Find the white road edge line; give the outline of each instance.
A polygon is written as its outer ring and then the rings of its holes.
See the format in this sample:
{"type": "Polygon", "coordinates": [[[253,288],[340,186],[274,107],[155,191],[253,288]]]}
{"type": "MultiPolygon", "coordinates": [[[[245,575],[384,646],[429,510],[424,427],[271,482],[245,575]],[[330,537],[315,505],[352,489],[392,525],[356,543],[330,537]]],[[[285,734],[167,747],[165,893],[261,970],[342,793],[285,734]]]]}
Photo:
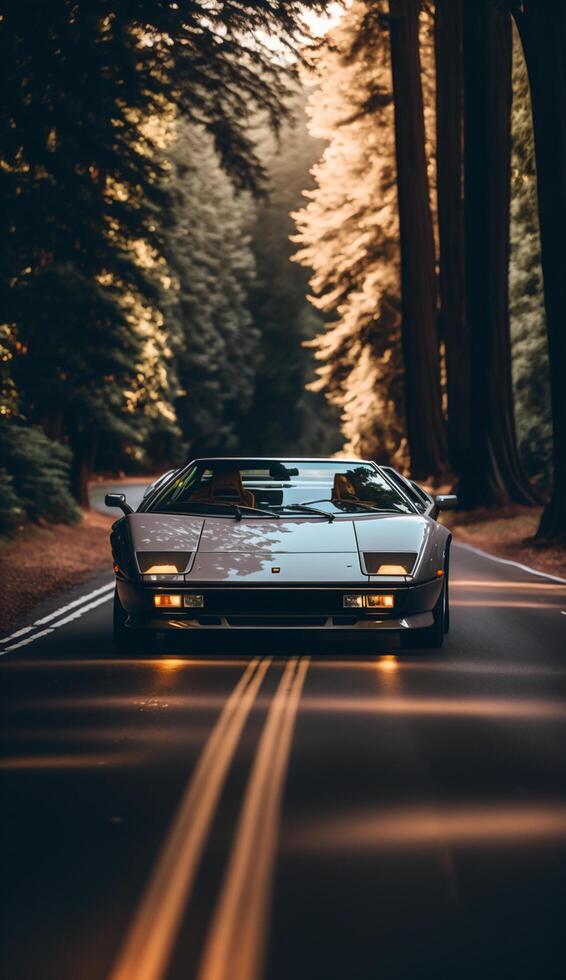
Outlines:
{"type": "Polygon", "coordinates": [[[69,615],[54,623],[49,627],[23,639],[7,647],[0,651],[0,656],[25,646],[63,626],[78,618],[102,604],[108,601],[112,598],[111,593],[100,597],[91,603],[81,606],[69,615]]]}
{"type": "Polygon", "coordinates": [[[37,627],[46,625],[59,616],[72,609],[87,602],[91,599],[114,588],[114,581],[111,582],[84,595],[36,621],[31,625],[22,628],[7,636],[0,639],[0,643],[4,644],[23,636],[31,632],[37,627]]]}
{"type": "Polygon", "coordinates": [[[566,579],[536,570],[524,564],[508,559],[504,559],[484,551],[466,543],[461,542],[456,538],[453,542],[454,545],[472,552],[496,562],[507,565],[516,567],[533,575],[551,580],[559,583],[566,584],[566,579]]]}

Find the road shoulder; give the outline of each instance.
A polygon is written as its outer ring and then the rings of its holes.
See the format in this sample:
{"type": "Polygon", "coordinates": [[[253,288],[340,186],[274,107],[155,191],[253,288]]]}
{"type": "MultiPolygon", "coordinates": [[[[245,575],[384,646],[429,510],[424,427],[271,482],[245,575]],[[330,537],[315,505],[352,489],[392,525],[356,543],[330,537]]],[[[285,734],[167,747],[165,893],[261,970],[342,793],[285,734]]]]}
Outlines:
{"type": "Polygon", "coordinates": [[[2,583],[2,602],[0,610],[0,631],[5,632],[24,621],[29,621],[41,615],[55,596],[59,602],[60,596],[80,585],[84,592],[84,583],[107,571],[109,577],[112,569],[109,536],[113,518],[95,511],[84,513],[82,523],[74,525],[50,525],[42,527],[27,527],[14,537],[4,542],[0,554],[0,579],[2,583]]]}

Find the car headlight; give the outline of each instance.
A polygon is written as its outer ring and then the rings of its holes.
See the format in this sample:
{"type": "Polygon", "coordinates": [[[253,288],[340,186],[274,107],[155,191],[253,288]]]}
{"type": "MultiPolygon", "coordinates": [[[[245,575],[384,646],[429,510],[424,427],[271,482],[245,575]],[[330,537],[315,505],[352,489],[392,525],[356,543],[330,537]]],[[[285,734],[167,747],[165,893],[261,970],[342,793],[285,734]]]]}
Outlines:
{"type": "Polygon", "coordinates": [[[400,553],[384,553],[364,552],[364,560],[366,568],[368,574],[372,575],[393,576],[407,575],[411,574],[416,562],[417,554],[404,552],[400,553]]]}
{"type": "Polygon", "coordinates": [[[143,576],[150,581],[178,581],[183,579],[183,575],[189,564],[192,552],[137,552],[136,556],[140,570],[143,576]]]}
{"type": "Polygon", "coordinates": [[[394,608],[395,602],[395,596],[392,594],[379,594],[373,593],[369,594],[347,594],[343,596],[343,607],[348,609],[357,608],[366,608],[370,609],[381,608],[390,609],[394,608]]]}

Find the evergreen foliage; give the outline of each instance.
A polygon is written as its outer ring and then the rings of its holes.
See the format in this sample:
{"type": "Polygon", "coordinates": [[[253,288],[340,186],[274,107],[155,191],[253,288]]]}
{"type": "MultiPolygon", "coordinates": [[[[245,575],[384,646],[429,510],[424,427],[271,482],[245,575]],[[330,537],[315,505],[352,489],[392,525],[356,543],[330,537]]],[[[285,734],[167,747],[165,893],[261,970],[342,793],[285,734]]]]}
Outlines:
{"type": "Polygon", "coordinates": [[[511,246],[509,288],[516,426],[519,449],[527,474],[543,489],[550,489],[552,462],[552,427],[548,367],[548,348],[544,302],[544,289],[541,264],[538,201],[529,83],[520,38],[515,30],[513,52],[512,168],[511,203],[511,246]]]}
{"type": "Polygon", "coordinates": [[[22,425],[18,420],[4,421],[0,425],[0,455],[4,465],[0,473],[0,532],[11,530],[25,515],[29,520],[71,523],[79,519],[80,513],[69,489],[71,454],[67,448],[47,438],[39,428],[22,425]]]}
{"type": "Polygon", "coordinates": [[[307,92],[301,87],[290,106],[293,115],[276,140],[268,131],[263,133],[258,149],[268,176],[268,195],[257,204],[256,219],[251,229],[257,276],[250,298],[250,309],[262,341],[259,345],[252,405],[243,426],[242,451],[265,454],[298,453],[302,455],[332,453],[340,447],[337,415],[322,395],[305,389],[305,385],[311,381],[314,369],[312,352],[304,345],[323,329],[323,317],[308,301],[308,271],[290,260],[295,250],[290,239],[296,228],[290,213],[301,205],[303,189],[315,186],[309,172],[325,147],[324,142],[309,135],[305,111],[307,92]]]}
{"type": "Polygon", "coordinates": [[[12,531],[25,517],[24,511],[21,506],[15,491],[13,478],[4,467],[0,467],[0,534],[12,531]]]}
{"type": "Polygon", "coordinates": [[[405,466],[407,457],[403,410],[398,229],[392,95],[388,36],[368,1],[355,0],[339,24],[316,50],[312,58],[317,86],[309,101],[312,134],[330,143],[313,172],[317,187],[305,194],[310,203],[295,215],[301,248],[296,260],[315,271],[311,283],[314,307],[334,317],[313,342],[318,378],[311,387],[322,392],[340,409],[347,452],[405,466]]]}
{"type": "Polygon", "coordinates": [[[171,156],[172,169],[170,183],[174,199],[172,224],[167,234],[167,250],[176,280],[171,291],[169,315],[177,320],[180,326],[176,355],[176,364],[182,393],[176,401],[176,409],[185,439],[193,454],[238,451],[239,422],[251,405],[259,336],[248,307],[249,292],[255,277],[255,264],[248,230],[254,214],[254,205],[249,193],[237,194],[231,180],[221,168],[212,138],[200,127],[179,122],[176,141],[171,156]]]}

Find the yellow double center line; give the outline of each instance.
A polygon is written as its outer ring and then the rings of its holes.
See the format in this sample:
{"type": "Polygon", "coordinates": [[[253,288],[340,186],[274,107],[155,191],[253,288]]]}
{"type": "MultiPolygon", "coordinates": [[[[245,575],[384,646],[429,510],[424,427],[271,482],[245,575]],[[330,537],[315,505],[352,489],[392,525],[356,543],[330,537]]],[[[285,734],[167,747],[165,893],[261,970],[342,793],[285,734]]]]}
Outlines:
{"type": "MultiPolygon", "coordinates": [[[[226,876],[205,948],[199,980],[228,977],[232,980],[253,980],[261,970],[267,924],[272,872],[278,833],[280,803],[291,743],[294,722],[308,665],[308,659],[288,661],[273,701],[260,741],[246,793],[226,876]]],[[[245,724],[271,660],[255,658],[248,666],[226,703],[201,756],[161,852],[116,964],[110,975],[110,980],[161,980],[165,975],[182,918],[188,903],[218,800],[245,724]]]]}
{"type": "Polygon", "coordinates": [[[294,723],[309,662],[308,657],[288,662],[271,706],[258,748],[245,797],[229,864],[205,948],[197,980],[255,980],[262,972],[270,908],[272,876],[278,838],[281,798],[291,745],[294,723]]]}
{"type": "Polygon", "coordinates": [[[245,723],[271,660],[267,659],[251,661],[226,703],[201,756],[165,842],[119,958],[110,976],[112,980],[159,980],[165,974],[183,913],[190,895],[208,832],[227,773],[245,723]]]}

